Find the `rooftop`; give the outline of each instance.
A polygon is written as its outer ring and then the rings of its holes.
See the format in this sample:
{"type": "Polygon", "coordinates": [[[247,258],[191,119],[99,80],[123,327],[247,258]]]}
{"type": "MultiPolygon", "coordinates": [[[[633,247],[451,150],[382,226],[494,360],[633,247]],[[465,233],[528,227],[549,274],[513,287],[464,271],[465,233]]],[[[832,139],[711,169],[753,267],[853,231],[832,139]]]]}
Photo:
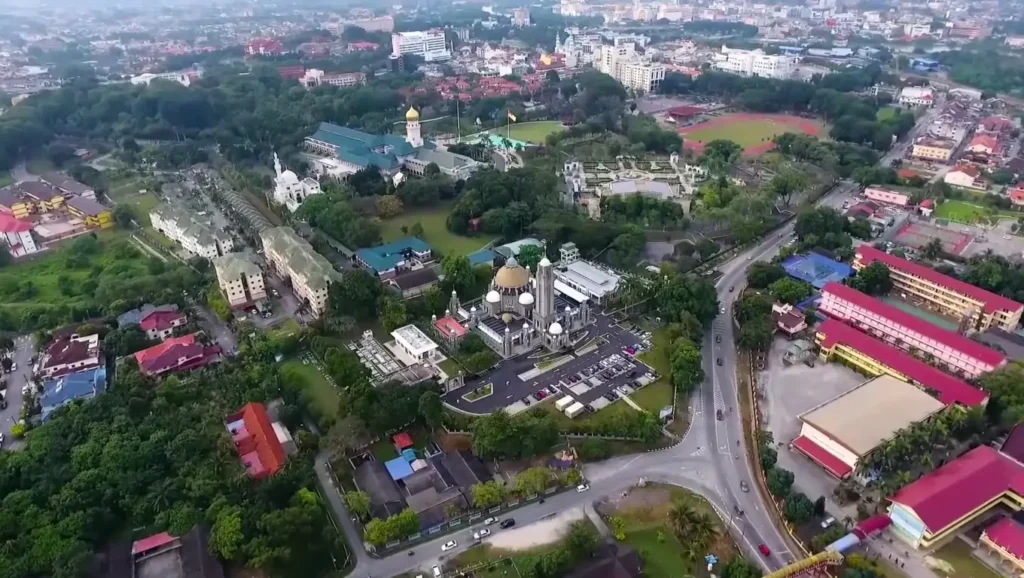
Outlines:
{"type": "Polygon", "coordinates": [[[63,192],[46,183],[41,181],[25,181],[16,185],[16,188],[25,194],[41,201],[48,201],[56,197],[63,197],[63,192]]]}
{"type": "Polygon", "coordinates": [[[365,249],[356,250],[357,257],[378,273],[384,272],[395,268],[401,262],[406,260],[404,253],[408,250],[418,253],[426,253],[432,250],[430,245],[417,237],[406,237],[392,242],[365,249]]]}
{"type": "Polygon", "coordinates": [[[402,137],[395,135],[375,135],[325,122],[320,124],[317,131],[308,138],[336,147],[338,158],[361,167],[375,165],[382,169],[396,169],[399,164],[398,158],[412,155],[417,150],[402,137]]]}
{"type": "Polygon", "coordinates": [[[435,323],[435,327],[444,334],[449,334],[461,337],[467,334],[468,330],[452,317],[441,317],[435,323]]]}
{"type": "Polygon", "coordinates": [[[918,277],[975,300],[981,302],[986,313],[992,313],[999,310],[1014,311],[1024,309],[1024,305],[1010,299],[940,273],[926,266],[911,262],[884,252],[865,243],[856,249],[859,261],[864,267],[878,260],[891,268],[918,277]]]}
{"type": "Polygon", "coordinates": [[[51,413],[57,409],[80,399],[87,399],[99,394],[105,389],[106,379],[106,371],[104,367],[70,373],[56,378],[48,379],[44,382],[44,391],[40,398],[41,418],[43,422],[48,420],[51,413]]]}
{"type": "Polygon", "coordinates": [[[417,270],[402,273],[389,280],[392,283],[401,290],[409,290],[414,289],[438,282],[439,278],[436,272],[431,267],[425,267],[417,270]]]}
{"type": "Polygon", "coordinates": [[[437,349],[438,345],[435,343],[416,326],[411,324],[399,328],[390,333],[397,340],[405,345],[414,355],[419,355],[437,349]]]}
{"type": "Polygon", "coordinates": [[[138,352],[134,354],[137,362],[143,373],[152,375],[174,370],[188,370],[203,366],[217,359],[220,353],[220,348],[216,346],[206,346],[196,341],[196,334],[190,334],[175,338],[170,338],[162,343],[138,352]]]}
{"type": "Polygon", "coordinates": [[[264,405],[256,402],[251,402],[242,407],[239,411],[226,417],[226,426],[247,472],[252,477],[258,479],[273,475],[283,469],[286,459],[286,454],[264,405]]]}
{"type": "Polygon", "coordinates": [[[245,277],[262,274],[261,268],[253,261],[245,255],[240,253],[230,253],[223,256],[217,257],[212,260],[219,280],[222,283],[234,281],[241,277],[245,277]]]}
{"type": "Polygon", "coordinates": [[[30,231],[34,228],[34,225],[30,222],[18,219],[6,213],[0,213],[0,233],[18,233],[30,231]]]}
{"type": "Polygon", "coordinates": [[[994,543],[998,545],[1011,554],[1019,560],[1024,560],[1024,527],[1012,518],[1007,517],[1002,519],[985,529],[984,534],[994,543]]]}
{"type": "Polygon", "coordinates": [[[139,308],[130,310],[118,316],[117,319],[118,327],[123,328],[129,325],[139,325],[143,318],[156,311],[177,311],[178,307],[176,304],[170,304],[158,306],[154,306],[151,304],[145,304],[139,308]]]}
{"type": "Polygon", "coordinates": [[[143,317],[139,324],[140,328],[144,331],[149,331],[153,330],[164,331],[173,327],[174,323],[184,319],[186,314],[178,311],[154,311],[143,317]]]}
{"type": "MultiPolygon", "coordinates": [[[[44,369],[92,361],[95,365],[99,363],[100,340],[98,334],[86,336],[74,335],[65,339],[57,339],[47,349],[44,362],[44,369]]],[[[67,373],[66,371],[57,371],[56,374],[67,373]]]]}
{"type": "Polygon", "coordinates": [[[939,347],[948,348],[993,366],[998,366],[1006,362],[1006,356],[960,334],[937,326],[902,310],[884,303],[841,283],[831,282],[822,289],[823,293],[828,293],[853,304],[888,322],[886,325],[899,326],[919,334],[924,338],[936,341],[939,347]]]}
{"type": "Polygon", "coordinates": [[[830,348],[837,344],[845,345],[905,376],[925,388],[935,391],[939,400],[946,405],[958,404],[968,406],[985,405],[989,396],[984,392],[921,361],[895,347],[878,340],[838,320],[829,318],[817,329],[818,335],[824,337],[820,340],[822,348],[830,348]]]}
{"type": "Polygon", "coordinates": [[[41,176],[42,180],[52,185],[70,193],[80,195],[94,192],[93,188],[81,183],[67,175],[57,172],[50,172],[41,176]]]}
{"type": "Polygon", "coordinates": [[[607,189],[611,194],[618,195],[643,194],[663,198],[672,197],[674,193],[672,186],[665,182],[640,179],[616,181],[611,182],[606,185],[607,189]]]}
{"type": "Polygon", "coordinates": [[[309,287],[316,290],[326,288],[334,280],[340,278],[340,274],[333,267],[329,261],[319,253],[306,241],[297,235],[292,227],[277,227],[264,230],[260,234],[264,247],[280,256],[292,273],[301,276],[309,287]]]}
{"type": "Polygon", "coordinates": [[[872,379],[857,387],[803,414],[801,419],[825,434],[856,455],[862,456],[886,440],[892,438],[897,431],[922,420],[943,409],[943,404],[917,387],[889,376],[884,375],[872,379]]]}
{"type": "Polygon", "coordinates": [[[584,288],[590,293],[599,297],[615,291],[617,289],[620,277],[597,267],[583,260],[573,262],[563,268],[559,273],[564,278],[584,288]]]}

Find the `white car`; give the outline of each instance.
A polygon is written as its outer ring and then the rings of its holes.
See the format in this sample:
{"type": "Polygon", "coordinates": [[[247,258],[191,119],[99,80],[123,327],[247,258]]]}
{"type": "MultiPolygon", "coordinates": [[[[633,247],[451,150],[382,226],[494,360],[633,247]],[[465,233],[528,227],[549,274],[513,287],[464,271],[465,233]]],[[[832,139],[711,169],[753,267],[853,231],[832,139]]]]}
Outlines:
{"type": "Polygon", "coordinates": [[[824,529],[828,529],[831,525],[835,523],[836,519],[831,516],[821,522],[821,528],[824,529]]]}
{"type": "Polygon", "coordinates": [[[432,574],[434,578],[439,578],[443,575],[438,565],[433,565],[431,571],[432,569],[432,574]]]}
{"type": "Polygon", "coordinates": [[[491,532],[489,529],[484,528],[474,533],[473,536],[474,540],[480,540],[485,537],[489,536],[491,532]]]}
{"type": "Polygon", "coordinates": [[[581,493],[585,492],[589,489],[589,485],[585,484],[580,484],[576,489],[577,493],[581,493]]]}
{"type": "Polygon", "coordinates": [[[453,540],[451,540],[442,545],[442,552],[446,552],[455,548],[458,546],[457,541],[453,540]]]}
{"type": "Polygon", "coordinates": [[[486,525],[491,525],[497,522],[498,522],[498,518],[494,517],[490,517],[486,519],[482,522],[486,525]]]}

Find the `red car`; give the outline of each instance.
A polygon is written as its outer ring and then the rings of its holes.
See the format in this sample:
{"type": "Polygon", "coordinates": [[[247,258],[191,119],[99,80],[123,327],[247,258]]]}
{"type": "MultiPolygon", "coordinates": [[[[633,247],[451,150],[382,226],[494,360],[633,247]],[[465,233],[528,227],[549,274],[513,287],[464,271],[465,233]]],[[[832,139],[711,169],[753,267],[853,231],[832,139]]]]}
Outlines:
{"type": "Polygon", "coordinates": [[[762,544],[758,546],[760,551],[765,557],[770,557],[771,553],[771,550],[764,544],[762,544]]]}

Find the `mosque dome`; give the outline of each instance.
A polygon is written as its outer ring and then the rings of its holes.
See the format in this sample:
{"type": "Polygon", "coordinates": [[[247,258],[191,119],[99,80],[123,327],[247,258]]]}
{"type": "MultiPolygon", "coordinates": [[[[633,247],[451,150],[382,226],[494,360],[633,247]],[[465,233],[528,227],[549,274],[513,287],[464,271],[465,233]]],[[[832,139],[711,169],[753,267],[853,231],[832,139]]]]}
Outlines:
{"type": "Polygon", "coordinates": [[[498,303],[500,300],[500,296],[497,291],[491,290],[493,291],[488,292],[485,298],[487,302],[492,303],[498,303]]]}
{"type": "Polygon", "coordinates": [[[499,270],[495,276],[494,280],[496,285],[504,289],[519,289],[528,285],[530,277],[529,272],[524,268],[518,264],[514,257],[510,257],[506,263],[499,270]]]}
{"type": "Polygon", "coordinates": [[[420,117],[419,113],[412,107],[406,112],[406,120],[410,122],[414,121],[418,121],[420,117]]]}
{"type": "Polygon", "coordinates": [[[511,314],[509,313],[504,313],[501,317],[502,321],[507,325],[511,322],[513,318],[511,314]]]}
{"type": "Polygon", "coordinates": [[[546,257],[543,257],[539,263],[540,268],[541,267],[546,267],[551,265],[552,264],[550,260],[545,256],[546,257]]]}
{"type": "Polygon", "coordinates": [[[518,300],[520,304],[526,306],[534,304],[534,299],[533,295],[527,292],[520,295],[518,300]]]}
{"type": "Polygon", "coordinates": [[[297,183],[298,179],[297,174],[290,170],[285,170],[281,175],[282,180],[287,183],[297,183]]]}
{"type": "Polygon", "coordinates": [[[557,322],[553,322],[549,327],[548,332],[552,335],[558,335],[562,334],[563,330],[562,326],[557,322]]]}

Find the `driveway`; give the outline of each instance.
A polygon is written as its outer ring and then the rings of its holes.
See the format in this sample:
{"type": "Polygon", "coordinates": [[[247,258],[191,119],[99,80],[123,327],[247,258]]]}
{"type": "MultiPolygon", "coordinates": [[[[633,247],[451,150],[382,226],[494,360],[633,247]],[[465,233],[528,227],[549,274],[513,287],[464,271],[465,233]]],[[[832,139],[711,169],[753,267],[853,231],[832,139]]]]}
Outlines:
{"type": "Polygon", "coordinates": [[[214,313],[204,306],[196,305],[195,307],[199,314],[199,323],[222,349],[226,355],[235,355],[238,351],[238,345],[237,338],[226,323],[220,321],[214,313]]]}
{"type": "Polygon", "coordinates": [[[18,421],[23,403],[22,387],[30,381],[31,363],[34,341],[31,335],[15,337],[15,349],[11,356],[18,369],[6,375],[7,383],[6,396],[8,407],[0,411],[0,433],[4,434],[5,439],[2,449],[7,450],[14,450],[21,449],[24,445],[23,440],[15,440],[11,435],[11,429],[18,421]]]}

